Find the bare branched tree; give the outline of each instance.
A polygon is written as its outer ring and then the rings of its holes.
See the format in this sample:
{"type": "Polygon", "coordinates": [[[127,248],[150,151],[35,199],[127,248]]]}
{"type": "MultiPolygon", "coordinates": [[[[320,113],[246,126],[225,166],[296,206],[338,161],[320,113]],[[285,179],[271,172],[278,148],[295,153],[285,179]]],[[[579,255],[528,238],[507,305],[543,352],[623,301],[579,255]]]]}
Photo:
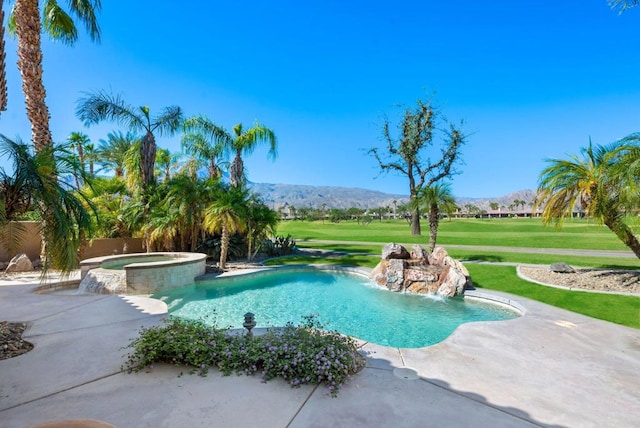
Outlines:
{"type": "Polygon", "coordinates": [[[389,119],[385,119],[383,127],[383,137],[387,145],[385,154],[378,148],[373,148],[368,151],[378,162],[382,172],[396,171],[408,178],[411,210],[411,231],[413,235],[421,235],[420,218],[420,210],[418,200],[421,190],[432,185],[442,179],[456,173],[454,166],[460,159],[461,148],[465,141],[466,136],[462,134],[461,130],[450,123],[446,123],[446,129],[440,132],[436,125],[438,121],[446,122],[433,107],[430,102],[419,100],[415,109],[406,108],[402,122],[398,126],[400,135],[395,139],[391,134],[389,119]],[[437,151],[434,139],[439,132],[445,136],[437,151]]]}

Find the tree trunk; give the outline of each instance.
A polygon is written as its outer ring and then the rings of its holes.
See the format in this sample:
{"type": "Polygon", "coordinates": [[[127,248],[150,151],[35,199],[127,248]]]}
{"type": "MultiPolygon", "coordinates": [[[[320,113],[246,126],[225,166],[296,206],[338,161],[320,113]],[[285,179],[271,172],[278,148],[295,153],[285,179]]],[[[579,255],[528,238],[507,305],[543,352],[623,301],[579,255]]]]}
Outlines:
{"type": "Polygon", "coordinates": [[[640,259],[640,243],[629,227],[620,219],[616,217],[611,218],[607,217],[608,218],[604,218],[604,222],[607,227],[616,234],[616,235],[627,247],[631,249],[636,256],[640,259]]]}
{"type": "Polygon", "coordinates": [[[436,244],[438,227],[439,225],[439,211],[437,205],[431,207],[429,214],[429,229],[430,235],[428,247],[432,253],[436,244]]]}
{"type": "Polygon", "coordinates": [[[226,262],[229,242],[229,233],[227,227],[223,225],[222,229],[221,244],[221,252],[220,254],[219,269],[224,270],[226,266],[226,262]]]}
{"type": "Polygon", "coordinates": [[[6,53],[4,39],[4,11],[2,6],[2,2],[0,2],[0,111],[6,111],[8,102],[7,86],[6,77],[6,65],[5,61],[6,53]]]}
{"type": "Polygon", "coordinates": [[[148,188],[153,183],[154,177],[154,171],[156,152],[156,148],[155,139],[152,133],[148,131],[142,140],[141,145],[141,176],[143,188],[148,188]]]}
{"type": "Polygon", "coordinates": [[[235,157],[230,167],[229,175],[230,181],[232,186],[238,187],[243,184],[244,180],[243,162],[239,151],[235,157]]]}
{"type": "Polygon", "coordinates": [[[420,210],[415,196],[412,196],[410,201],[412,206],[411,211],[411,234],[417,236],[421,235],[420,214],[420,210]]]}
{"type": "Polygon", "coordinates": [[[22,86],[25,97],[27,116],[31,124],[32,138],[36,151],[40,151],[47,147],[52,145],[52,138],[49,126],[49,112],[45,102],[46,92],[43,83],[43,75],[41,41],[41,27],[38,0],[16,0],[14,11],[18,44],[18,65],[22,78],[22,86]]]}

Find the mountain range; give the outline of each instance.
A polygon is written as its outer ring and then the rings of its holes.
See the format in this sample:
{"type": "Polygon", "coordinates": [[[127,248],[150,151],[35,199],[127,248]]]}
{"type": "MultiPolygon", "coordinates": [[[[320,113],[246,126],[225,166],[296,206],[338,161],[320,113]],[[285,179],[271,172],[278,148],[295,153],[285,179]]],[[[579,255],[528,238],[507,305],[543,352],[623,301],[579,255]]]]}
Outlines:
{"type": "MultiPolygon", "coordinates": [[[[353,207],[362,209],[394,206],[394,200],[397,205],[407,203],[410,198],[406,195],[390,194],[368,189],[330,186],[293,185],[287,184],[250,183],[251,190],[260,195],[266,204],[275,209],[287,205],[296,207],[329,208],[340,208],[344,209],[353,207]]],[[[535,198],[535,191],[527,189],[510,193],[503,196],[488,198],[455,197],[458,206],[463,207],[468,204],[474,205],[483,210],[490,210],[490,203],[495,202],[502,207],[507,207],[517,200],[525,201],[527,205],[535,198]]]]}

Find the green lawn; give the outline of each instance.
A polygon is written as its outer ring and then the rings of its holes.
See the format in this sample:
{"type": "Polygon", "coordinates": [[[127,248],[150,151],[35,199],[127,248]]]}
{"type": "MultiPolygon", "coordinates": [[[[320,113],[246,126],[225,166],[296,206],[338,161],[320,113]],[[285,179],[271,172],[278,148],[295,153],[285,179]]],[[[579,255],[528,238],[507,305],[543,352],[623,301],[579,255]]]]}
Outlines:
{"type": "Polygon", "coordinates": [[[515,267],[506,266],[467,264],[469,272],[476,287],[501,291],[528,298],[592,317],[640,329],[640,297],[609,294],[569,291],[539,285],[523,280],[516,275],[515,267]]]}
{"type": "MultiPolygon", "coordinates": [[[[640,261],[636,258],[596,257],[531,253],[499,251],[492,251],[468,249],[448,248],[448,252],[452,257],[465,261],[476,261],[499,262],[526,264],[543,264],[548,265],[558,262],[564,262],[576,266],[602,268],[635,270],[640,269],[640,261]]],[[[383,244],[363,244],[341,243],[337,244],[299,241],[297,247],[307,249],[320,249],[328,251],[367,254],[373,257],[380,256],[383,244]]]]}
{"type": "MultiPolygon", "coordinates": [[[[518,252],[516,248],[556,248],[606,250],[627,250],[607,228],[582,220],[569,221],[562,230],[543,226],[539,219],[497,219],[487,220],[466,219],[441,222],[438,245],[456,245],[497,246],[514,247],[514,252],[451,248],[448,253],[458,259],[516,263],[547,264],[563,261],[573,265],[625,269],[640,269],[640,262],[635,258],[589,257],[518,252]]],[[[345,253],[326,256],[293,256],[272,260],[268,264],[288,264],[325,263],[373,268],[378,262],[383,243],[393,242],[426,244],[428,236],[412,237],[405,221],[375,221],[365,227],[354,222],[331,223],[294,221],[280,223],[278,234],[290,234],[296,239],[311,239],[331,241],[346,241],[338,243],[318,243],[297,241],[300,248],[316,248],[345,253]]],[[[467,266],[476,287],[502,291],[532,299],[585,315],[631,327],[640,328],[640,297],[570,291],[547,287],[525,281],[518,277],[513,266],[468,264],[467,266]]]]}
{"type": "MultiPolygon", "coordinates": [[[[531,219],[520,218],[516,219],[457,219],[441,221],[438,234],[438,245],[475,245],[543,248],[574,248],[600,250],[628,250],[606,227],[584,219],[575,219],[566,221],[562,229],[543,225],[541,219],[531,219]]],[[[423,236],[412,236],[406,220],[386,220],[382,222],[375,220],[366,226],[353,221],[345,221],[338,223],[325,222],[289,221],[281,222],[278,227],[278,235],[290,235],[299,240],[309,239],[360,242],[394,242],[410,244],[426,244],[428,240],[428,227],[426,221],[422,221],[423,236]]]]}

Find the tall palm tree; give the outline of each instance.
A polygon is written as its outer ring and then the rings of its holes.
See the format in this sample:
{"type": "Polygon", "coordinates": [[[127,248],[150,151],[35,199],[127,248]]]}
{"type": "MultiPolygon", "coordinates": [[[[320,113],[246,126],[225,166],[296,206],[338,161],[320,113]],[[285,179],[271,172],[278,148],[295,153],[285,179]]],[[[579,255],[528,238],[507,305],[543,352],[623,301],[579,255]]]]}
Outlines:
{"type": "Polygon", "coordinates": [[[6,74],[6,64],[5,60],[6,56],[6,52],[4,38],[5,29],[4,26],[4,18],[5,16],[3,7],[3,3],[4,2],[0,1],[0,111],[7,111],[8,99],[7,87],[6,74]]]}
{"type": "Polygon", "coordinates": [[[0,157],[5,157],[11,160],[13,164],[14,183],[20,183],[31,199],[31,206],[37,209],[42,219],[43,251],[43,275],[51,268],[67,273],[77,266],[77,250],[80,245],[83,231],[92,229],[90,215],[83,202],[91,208],[92,206],[82,193],[74,193],[71,187],[51,172],[56,171],[60,176],[82,174],[79,164],[67,153],[61,152],[59,147],[47,146],[40,151],[32,153],[28,145],[19,140],[13,141],[0,134],[0,157]]]}
{"type": "MultiPolygon", "coordinates": [[[[84,174],[85,169],[84,146],[91,141],[87,135],[80,132],[72,132],[68,138],[68,142],[77,150],[79,164],[84,174]]],[[[78,189],[85,183],[81,183],[79,177],[75,175],[76,186],[78,189]]]]}
{"type": "Polygon", "coordinates": [[[131,147],[139,140],[138,136],[130,132],[124,134],[120,131],[115,131],[107,134],[107,140],[101,139],[97,150],[98,162],[104,168],[113,170],[115,177],[124,178],[125,174],[125,166],[126,160],[130,153],[131,147]]]}
{"type": "Polygon", "coordinates": [[[270,129],[257,123],[252,127],[244,131],[242,124],[238,124],[233,127],[233,135],[227,135],[226,141],[229,142],[227,147],[236,155],[231,164],[229,172],[231,184],[236,187],[241,186],[245,183],[244,164],[242,158],[242,154],[247,155],[252,153],[259,144],[265,142],[269,144],[269,156],[273,158],[277,155],[277,141],[274,132],[270,129]]]}
{"type": "Polygon", "coordinates": [[[45,101],[46,93],[43,81],[43,74],[41,40],[40,36],[43,29],[53,38],[69,45],[73,45],[78,37],[78,31],[73,18],[84,24],[90,37],[94,41],[100,41],[100,32],[97,22],[96,14],[101,8],[101,0],[76,0],[68,2],[68,12],[61,8],[56,0],[49,0],[42,2],[42,16],[40,10],[41,1],[35,0],[16,0],[10,21],[9,30],[17,36],[18,46],[18,66],[22,79],[22,86],[25,97],[28,118],[31,124],[32,140],[37,152],[53,144],[49,123],[49,112],[45,101]]]}
{"type": "Polygon", "coordinates": [[[542,172],[539,179],[538,194],[538,205],[545,203],[542,213],[544,223],[554,222],[557,226],[561,226],[564,219],[572,216],[575,208],[579,202],[587,215],[603,223],[640,259],[640,243],[625,221],[626,202],[630,200],[628,194],[631,188],[625,185],[615,173],[620,158],[620,145],[595,146],[591,143],[581,150],[582,158],[572,155],[569,160],[553,159],[546,160],[550,164],[542,172]]]}
{"type": "Polygon", "coordinates": [[[221,178],[222,172],[219,163],[220,158],[224,153],[225,147],[230,147],[232,142],[228,133],[222,128],[213,123],[211,120],[203,116],[196,116],[187,119],[183,122],[182,127],[185,133],[182,138],[181,143],[184,151],[207,164],[209,178],[214,179],[221,178]]]}
{"type": "Polygon", "coordinates": [[[440,214],[444,212],[450,215],[454,212],[456,207],[455,200],[447,183],[436,183],[421,190],[419,201],[426,205],[428,211],[429,231],[430,231],[428,248],[432,253],[436,244],[438,227],[439,227],[440,214]]]}
{"type": "Polygon", "coordinates": [[[245,231],[246,226],[244,222],[248,197],[248,191],[242,186],[223,187],[216,197],[215,201],[205,208],[203,226],[206,231],[210,233],[221,232],[221,251],[219,265],[220,270],[225,270],[230,237],[232,233],[245,231]]]}
{"type": "Polygon", "coordinates": [[[85,144],[84,149],[84,159],[88,162],[89,166],[89,170],[88,175],[89,178],[95,178],[95,164],[98,159],[98,154],[94,144],[89,142],[89,143],[85,144]]]}
{"type": "Polygon", "coordinates": [[[151,117],[149,106],[141,106],[137,108],[127,104],[118,96],[101,92],[87,94],[87,98],[79,99],[76,111],[78,118],[83,121],[86,126],[99,123],[106,120],[115,122],[127,128],[131,131],[140,131],[145,133],[140,145],[141,171],[142,184],[144,188],[150,187],[154,181],[154,170],[156,151],[155,132],[159,135],[173,135],[178,129],[181,123],[183,114],[180,107],[172,106],[164,108],[159,115],[151,117]]]}

